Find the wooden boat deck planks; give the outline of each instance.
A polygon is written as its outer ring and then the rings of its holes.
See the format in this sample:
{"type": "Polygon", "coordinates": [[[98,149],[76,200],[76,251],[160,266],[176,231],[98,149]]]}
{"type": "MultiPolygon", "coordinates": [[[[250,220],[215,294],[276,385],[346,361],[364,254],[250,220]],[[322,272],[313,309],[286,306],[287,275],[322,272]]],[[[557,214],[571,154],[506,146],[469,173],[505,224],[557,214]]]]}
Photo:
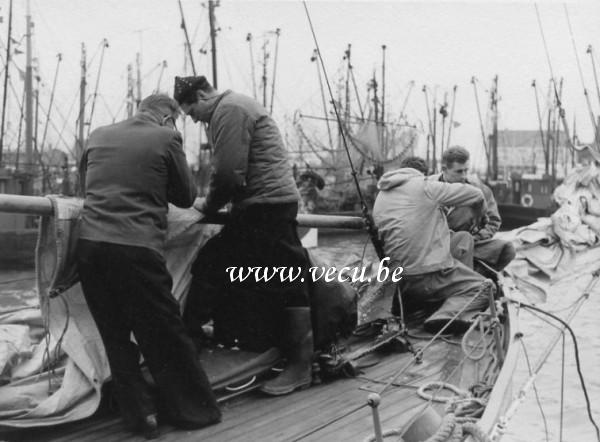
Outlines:
{"type": "MultiPolygon", "coordinates": [[[[363,374],[355,378],[338,379],[281,397],[268,397],[256,392],[231,400],[223,405],[223,420],[220,424],[196,431],[179,431],[167,426],[161,426],[161,441],[184,441],[207,440],[229,441],[268,440],[276,441],[289,440],[361,440],[373,433],[371,410],[366,403],[369,392],[381,390],[391,378],[414,357],[411,353],[384,355],[376,365],[366,368],[363,374]],[[348,412],[362,406],[358,411],[348,412]],[[322,426],[317,432],[311,432],[322,426]]],[[[459,344],[438,341],[426,351],[422,363],[411,366],[383,393],[379,411],[384,429],[398,428],[407,422],[418,407],[425,406],[427,402],[416,395],[416,388],[426,382],[443,379],[450,374],[462,359],[459,344]]],[[[119,419],[113,415],[92,417],[83,421],[52,428],[40,428],[15,432],[9,440],[22,441],[139,440],[140,437],[126,431],[119,419]]],[[[448,382],[472,383],[479,364],[468,360],[448,382]]],[[[434,406],[443,414],[444,403],[434,406]]],[[[412,339],[413,344],[419,347],[419,341],[412,339]]],[[[463,389],[469,385],[459,385],[463,389]]]]}

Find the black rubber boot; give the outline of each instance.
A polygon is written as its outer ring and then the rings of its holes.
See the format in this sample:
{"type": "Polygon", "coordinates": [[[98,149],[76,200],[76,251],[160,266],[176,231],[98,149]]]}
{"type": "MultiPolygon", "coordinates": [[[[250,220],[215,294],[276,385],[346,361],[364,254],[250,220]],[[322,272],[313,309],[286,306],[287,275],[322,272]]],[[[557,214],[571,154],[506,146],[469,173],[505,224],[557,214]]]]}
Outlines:
{"type": "Polygon", "coordinates": [[[288,394],[297,389],[302,389],[310,386],[312,378],[312,373],[311,369],[314,349],[310,307],[294,307],[285,309],[286,315],[286,348],[283,349],[288,360],[287,366],[281,374],[275,378],[264,383],[261,389],[264,393],[275,396],[288,394]]]}

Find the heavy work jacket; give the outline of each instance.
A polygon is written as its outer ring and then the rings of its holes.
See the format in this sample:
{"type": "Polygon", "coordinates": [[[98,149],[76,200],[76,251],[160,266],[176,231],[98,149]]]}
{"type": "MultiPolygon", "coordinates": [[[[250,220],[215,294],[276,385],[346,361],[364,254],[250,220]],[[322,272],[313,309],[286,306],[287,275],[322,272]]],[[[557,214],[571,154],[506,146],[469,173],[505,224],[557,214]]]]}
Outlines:
{"type": "Polygon", "coordinates": [[[81,222],[80,238],[97,241],[145,247],[162,252],[166,235],[168,202],[180,207],[191,207],[196,196],[196,191],[182,147],[182,139],[180,133],[167,126],[161,126],[142,113],[119,123],[99,128],[91,133],[80,163],[80,180],[85,199],[81,222]]]}
{"type": "Polygon", "coordinates": [[[381,237],[384,242],[384,250],[393,265],[402,266],[406,276],[424,274],[452,267],[454,260],[450,252],[450,232],[443,209],[444,206],[463,206],[472,205],[480,210],[484,210],[484,198],[480,189],[466,184],[450,184],[428,179],[420,172],[411,168],[403,168],[385,173],[378,183],[379,193],[374,204],[373,215],[381,237]]]}
{"type": "Polygon", "coordinates": [[[265,109],[251,98],[231,91],[225,91],[216,102],[208,124],[208,135],[214,150],[209,188],[203,211],[208,212],[215,212],[228,202],[232,202],[234,208],[243,208],[253,204],[273,204],[298,202],[299,195],[279,130],[276,124],[265,109]]]}
{"type": "MultiPolygon", "coordinates": [[[[480,189],[485,197],[486,207],[485,217],[486,221],[484,225],[474,232],[472,234],[475,241],[480,241],[492,238],[500,229],[502,221],[498,209],[497,203],[494,197],[492,190],[486,185],[476,176],[469,176],[465,184],[470,184],[480,189]]],[[[448,222],[450,229],[457,231],[462,230],[461,226],[454,225],[452,216],[448,217],[448,222]]],[[[428,176],[428,179],[443,181],[443,173],[428,176]]],[[[463,216],[458,215],[453,219],[464,218],[463,216]]],[[[449,207],[449,209],[456,209],[453,207],[449,207]]]]}

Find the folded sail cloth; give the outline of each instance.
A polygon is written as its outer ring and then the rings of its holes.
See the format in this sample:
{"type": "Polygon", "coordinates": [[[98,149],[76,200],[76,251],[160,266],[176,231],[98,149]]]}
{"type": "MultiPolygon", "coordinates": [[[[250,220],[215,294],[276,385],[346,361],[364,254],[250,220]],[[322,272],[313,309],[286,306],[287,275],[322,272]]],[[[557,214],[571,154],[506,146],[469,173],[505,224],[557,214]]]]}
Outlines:
{"type": "MultiPolygon", "coordinates": [[[[38,327],[44,321],[48,322],[49,344],[43,336],[19,353],[10,355],[10,381],[6,384],[0,382],[0,424],[11,427],[27,427],[53,425],[89,417],[96,410],[100,402],[100,388],[110,375],[103,345],[78,283],[73,253],[77,237],[77,222],[82,205],[82,200],[51,197],[56,217],[44,217],[41,221],[36,257],[36,273],[40,307],[25,304],[18,323],[38,327]],[[51,354],[51,361],[46,360],[46,354],[51,354]]],[[[219,226],[197,224],[202,215],[193,209],[180,209],[170,206],[165,258],[173,279],[173,295],[181,301],[189,286],[191,265],[199,249],[207,239],[218,232],[219,226]]],[[[0,327],[0,341],[15,341],[14,345],[25,348],[22,335],[14,327],[6,329],[6,334],[0,327]]],[[[16,315],[0,313],[0,326],[15,322],[16,315]]]]}

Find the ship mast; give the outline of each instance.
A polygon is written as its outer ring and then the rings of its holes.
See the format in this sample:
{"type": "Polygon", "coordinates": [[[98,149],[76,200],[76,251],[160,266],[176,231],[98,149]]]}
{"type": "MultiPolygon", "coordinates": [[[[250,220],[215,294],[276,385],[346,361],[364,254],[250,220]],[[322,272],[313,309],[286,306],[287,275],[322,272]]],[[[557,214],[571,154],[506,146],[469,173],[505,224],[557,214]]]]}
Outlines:
{"type": "Polygon", "coordinates": [[[494,181],[498,180],[498,75],[496,75],[493,81],[493,85],[491,93],[490,102],[492,117],[492,132],[490,136],[489,142],[491,158],[491,173],[492,171],[491,179],[494,181]]]}
{"type": "Polygon", "coordinates": [[[2,167],[3,146],[4,142],[6,108],[7,96],[7,90],[9,74],[9,67],[11,60],[12,20],[12,10],[13,0],[10,0],[9,7],[8,30],[7,47],[6,51],[5,66],[4,80],[3,91],[3,97],[2,112],[0,128],[0,167],[2,167]]]}
{"type": "Polygon", "coordinates": [[[386,136],[387,132],[385,126],[385,85],[386,55],[386,45],[382,45],[382,80],[381,103],[381,118],[380,122],[381,138],[381,146],[383,154],[383,158],[386,158],[388,154],[388,149],[386,136]]]}
{"type": "Polygon", "coordinates": [[[83,152],[84,144],[85,109],[86,85],[86,76],[87,68],[85,43],[81,43],[81,68],[80,91],[80,101],[78,125],[78,135],[76,152],[76,156],[75,160],[77,164],[83,152]]]}
{"type": "Polygon", "coordinates": [[[32,185],[33,163],[32,159],[33,153],[33,108],[32,73],[33,69],[32,64],[32,51],[31,40],[33,27],[31,21],[30,2],[27,0],[26,27],[26,61],[25,84],[25,95],[26,115],[25,119],[26,125],[25,151],[26,155],[26,160],[25,171],[27,175],[25,182],[25,194],[32,194],[32,185]]]}
{"type": "Polygon", "coordinates": [[[217,59],[216,36],[217,30],[215,27],[215,14],[214,12],[215,8],[219,6],[219,1],[209,0],[209,18],[210,34],[211,46],[212,68],[212,84],[215,89],[218,89],[217,80],[217,59]]]}
{"type": "Polygon", "coordinates": [[[257,98],[256,89],[256,78],[255,67],[252,42],[253,42],[252,34],[248,33],[246,37],[246,41],[248,42],[250,55],[251,71],[252,83],[253,97],[256,101],[257,98]]]}

